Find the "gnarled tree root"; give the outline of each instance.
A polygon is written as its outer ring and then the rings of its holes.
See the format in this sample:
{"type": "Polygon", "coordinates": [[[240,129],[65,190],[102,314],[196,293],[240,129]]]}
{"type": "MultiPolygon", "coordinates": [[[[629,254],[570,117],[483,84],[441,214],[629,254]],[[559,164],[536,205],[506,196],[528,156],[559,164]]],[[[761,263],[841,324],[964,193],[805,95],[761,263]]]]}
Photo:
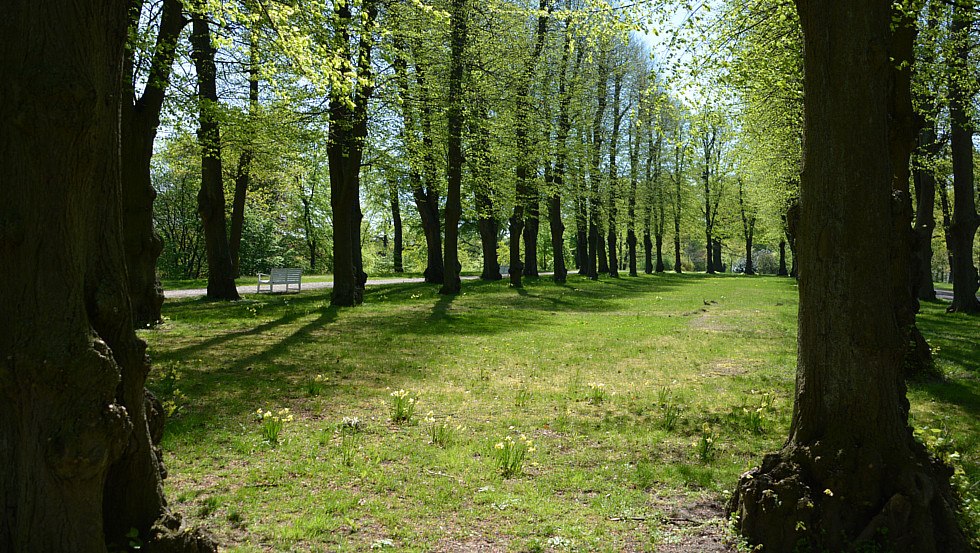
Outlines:
{"type": "Polygon", "coordinates": [[[815,443],[811,446],[802,446],[790,442],[781,452],[765,456],[762,465],[743,474],[729,505],[729,512],[736,515],[736,528],[750,543],[766,553],[784,553],[828,551],[840,552],[872,550],[899,553],[966,553],[972,551],[956,520],[955,501],[949,482],[951,468],[932,458],[916,443],[902,455],[877,453],[870,447],[848,452],[838,447],[815,443]]]}

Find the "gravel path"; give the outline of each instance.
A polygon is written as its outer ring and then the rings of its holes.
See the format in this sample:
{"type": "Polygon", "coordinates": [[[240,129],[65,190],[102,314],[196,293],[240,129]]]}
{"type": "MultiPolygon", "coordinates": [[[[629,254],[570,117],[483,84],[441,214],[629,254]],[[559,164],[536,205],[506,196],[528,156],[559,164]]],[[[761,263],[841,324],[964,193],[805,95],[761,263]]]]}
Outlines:
{"type": "MultiPolygon", "coordinates": [[[[165,290],[164,295],[165,299],[172,299],[203,296],[207,293],[206,289],[186,289],[182,290],[165,290]]],[[[368,279],[366,284],[367,286],[387,284],[416,283],[420,283],[424,282],[424,278],[420,277],[413,277],[411,278],[390,278],[368,279]]],[[[308,282],[302,284],[302,290],[313,290],[333,287],[333,281],[320,281],[318,282],[308,282]]],[[[244,285],[237,287],[239,294],[251,294],[256,293],[256,285],[244,285]]],[[[462,276],[460,280],[474,280],[479,277],[471,276],[462,276]]],[[[278,285],[274,291],[282,291],[283,287],[278,285]]]]}

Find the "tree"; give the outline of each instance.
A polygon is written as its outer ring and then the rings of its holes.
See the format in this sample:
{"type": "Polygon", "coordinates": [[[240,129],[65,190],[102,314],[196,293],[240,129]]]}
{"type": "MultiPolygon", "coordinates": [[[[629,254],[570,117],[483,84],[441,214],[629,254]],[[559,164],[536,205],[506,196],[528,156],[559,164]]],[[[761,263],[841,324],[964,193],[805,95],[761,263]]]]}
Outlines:
{"type": "Polygon", "coordinates": [[[373,32],[378,6],[374,0],[367,0],[361,6],[363,13],[363,23],[358,41],[356,64],[351,63],[350,48],[353,14],[349,3],[339,3],[334,6],[337,27],[334,38],[336,49],[343,53],[343,59],[352,66],[353,82],[337,83],[331,87],[329,104],[330,124],[327,150],[331,192],[331,204],[334,226],[333,254],[334,258],[334,283],[330,303],[339,306],[353,306],[361,303],[366,276],[363,272],[361,258],[360,172],[368,126],[368,102],[374,90],[371,56],[374,41],[373,32]]]}
{"type": "Polygon", "coordinates": [[[220,133],[217,111],[218,103],[214,49],[203,2],[198,2],[193,10],[191,41],[199,91],[199,125],[198,138],[201,149],[201,187],[198,196],[198,211],[203,224],[208,265],[208,278],[207,295],[208,299],[231,300],[240,299],[234,280],[233,266],[226,228],[225,203],[222,168],[220,133]]]}
{"type": "Polygon", "coordinates": [[[127,274],[122,207],[121,111],[124,100],[124,50],[127,34],[127,3],[122,1],[36,2],[18,0],[6,4],[0,31],[0,118],[10,124],[0,136],[0,218],[3,222],[0,264],[21,269],[10,273],[0,296],[0,313],[7,325],[0,335],[0,460],[4,468],[0,474],[0,550],[23,552],[66,551],[106,552],[111,544],[125,544],[126,534],[135,528],[148,550],[166,552],[214,552],[217,547],[204,535],[179,531],[179,520],[168,510],[161,486],[162,469],[156,444],[162,432],[162,417],[143,387],[149,367],[143,342],[135,336],[127,274]]]}
{"type": "Polygon", "coordinates": [[[451,47],[449,89],[448,132],[447,202],[445,213],[445,273],[444,284],[440,290],[440,294],[457,294],[461,288],[458,246],[459,222],[462,210],[461,201],[461,188],[463,157],[462,150],[462,132],[464,123],[463,102],[464,60],[467,38],[467,20],[468,14],[466,0],[452,0],[450,22],[451,47]]]}
{"type": "Polygon", "coordinates": [[[976,189],[974,183],[974,127],[970,111],[976,92],[975,75],[970,71],[971,29],[975,18],[973,0],[958,0],[954,5],[951,32],[954,52],[950,60],[949,109],[953,180],[953,210],[949,228],[949,241],[952,266],[954,297],[949,312],[980,313],[980,301],[977,297],[977,292],[980,287],[980,275],[973,261],[973,249],[975,237],[980,224],[976,206],[976,189]]]}
{"type": "MultiPolygon", "coordinates": [[[[516,166],[516,185],[514,205],[509,222],[510,239],[509,244],[509,272],[511,285],[518,288],[522,286],[525,264],[521,259],[521,241],[524,231],[529,209],[536,218],[536,206],[532,211],[532,203],[537,204],[539,197],[530,173],[530,161],[522,154],[530,148],[530,134],[529,125],[532,117],[531,100],[532,80],[544,46],[552,7],[551,0],[539,0],[538,15],[532,50],[528,58],[524,61],[517,87],[515,133],[517,149],[521,155],[516,166]]],[[[536,251],[532,251],[530,256],[536,259],[536,251]]],[[[537,228],[537,220],[533,226],[537,228]]]]}
{"type": "Polygon", "coordinates": [[[747,207],[745,196],[743,179],[739,176],[738,181],[738,193],[739,209],[742,225],[743,235],[746,247],[746,254],[744,270],[744,274],[751,275],[755,274],[753,263],[753,241],[757,217],[751,206],[747,207]]]}
{"type": "MultiPolygon", "coordinates": [[[[183,4],[178,0],[164,0],[162,7],[155,45],[142,95],[136,96],[137,71],[134,55],[134,47],[127,48],[124,64],[127,97],[122,104],[122,127],[123,219],[130,292],[135,324],[140,328],[160,321],[163,292],[156,271],[157,260],[162,250],[162,240],[153,227],[153,205],[156,195],[152,185],[150,164],[156,135],[179,36],[187,21],[183,16],[183,4]]],[[[130,27],[135,30],[139,22],[142,1],[130,6],[130,27]]]]}
{"type": "Polygon", "coordinates": [[[797,5],[803,27],[805,48],[805,141],[800,220],[797,236],[801,246],[799,340],[796,398],[789,438],[781,451],[766,456],[761,466],[742,476],[730,505],[738,517],[737,528],[754,544],[761,544],[768,551],[791,551],[800,545],[817,550],[842,551],[877,545],[898,552],[967,552],[967,543],[956,523],[947,467],[932,459],[908,427],[908,405],[902,371],[905,331],[893,316],[883,317],[878,307],[883,289],[889,303],[896,301],[893,292],[909,282],[907,271],[880,271],[900,247],[894,237],[892,186],[894,174],[890,155],[890,105],[895,92],[891,59],[891,1],[855,3],[844,0],[798,0],[797,5]]]}

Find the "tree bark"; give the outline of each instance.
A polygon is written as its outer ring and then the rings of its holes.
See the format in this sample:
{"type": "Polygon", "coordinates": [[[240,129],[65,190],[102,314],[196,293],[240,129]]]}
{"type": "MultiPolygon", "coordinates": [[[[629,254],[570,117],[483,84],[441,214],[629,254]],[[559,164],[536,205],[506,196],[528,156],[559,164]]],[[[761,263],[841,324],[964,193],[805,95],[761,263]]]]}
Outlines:
{"type": "Polygon", "coordinates": [[[258,48],[255,25],[249,29],[249,53],[250,61],[248,71],[249,97],[249,112],[247,125],[246,140],[239,158],[235,181],[235,191],[232,206],[229,246],[232,260],[232,272],[236,278],[240,276],[240,248],[244,224],[244,215],[247,192],[251,181],[251,167],[254,156],[254,140],[255,134],[254,121],[257,114],[259,103],[259,82],[258,75],[259,65],[258,48]]]}
{"type": "Polygon", "coordinates": [[[967,541],[957,525],[949,481],[951,471],[933,458],[914,438],[908,424],[908,404],[902,371],[904,329],[892,316],[882,316],[880,306],[883,293],[891,303],[899,283],[908,283],[908,271],[881,271],[898,252],[894,231],[889,107],[893,91],[890,59],[891,1],[855,3],[848,0],[797,1],[805,37],[805,142],[798,236],[801,256],[798,363],[796,397],[789,439],[780,452],[766,456],[761,466],[742,476],[729,507],[737,514],[737,527],[752,545],[761,545],[768,551],[791,551],[800,547],[816,550],[853,551],[862,548],[906,552],[967,552],[967,541]]]}
{"type": "Polygon", "coordinates": [[[980,287],[980,276],[973,260],[974,241],[980,222],[976,206],[976,190],[974,182],[974,147],[973,143],[974,127],[969,111],[976,95],[970,74],[975,68],[970,65],[971,31],[975,16],[973,0],[960,0],[954,4],[951,32],[955,44],[950,66],[950,138],[953,180],[953,210],[949,228],[949,244],[952,261],[953,291],[955,296],[947,311],[975,314],[980,312],[980,301],[977,297],[977,292],[980,287]]]}
{"type": "Polygon", "coordinates": [[[462,85],[464,73],[464,62],[463,58],[467,39],[467,13],[466,0],[452,0],[450,16],[450,54],[448,126],[447,201],[445,211],[445,282],[438,293],[446,295],[454,295],[461,291],[460,268],[458,257],[459,220],[462,214],[461,189],[463,157],[462,144],[462,131],[464,122],[462,85]]]}
{"type": "MultiPolygon", "coordinates": [[[[533,202],[536,206],[539,198],[530,174],[529,161],[524,153],[529,152],[530,140],[528,131],[532,115],[531,96],[532,80],[542,51],[544,47],[551,7],[550,0],[539,0],[539,11],[532,50],[522,69],[517,89],[517,117],[515,133],[517,148],[522,154],[516,168],[516,184],[514,204],[512,214],[509,220],[509,268],[510,284],[516,288],[522,287],[522,278],[526,267],[521,258],[521,240],[525,230],[528,212],[533,202]]],[[[533,224],[535,241],[537,233],[537,221],[533,224]]],[[[532,219],[538,208],[534,207],[532,219]]],[[[536,249],[533,261],[536,265],[536,249]]]]}
{"type": "MultiPolygon", "coordinates": [[[[169,83],[178,38],[186,22],[182,14],[183,6],[179,0],[164,0],[158,32],[148,78],[142,96],[136,98],[133,52],[127,48],[125,59],[125,92],[128,96],[122,103],[122,131],[123,219],[127,266],[134,323],[137,327],[150,326],[160,321],[163,298],[163,290],[156,272],[156,264],[164,244],[153,228],[153,203],[157,195],[152,185],[150,166],[155,138],[166,91],[169,83]]],[[[137,1],[130,6],[130,27],[136,27],[141,7],[137,1]]]]}
{"type": "Polygon", "coordinates": [[[523,232],[524,248],[524,263],[522,273],[525,277],[539,277],[538,258],[538,237],[540,225],[540,195],[537,186],[530,186],[527,190],[529,196],[525,213],[526,213],[525,224],[523,232]]]}
{"type": "Polygon", "coordinates": [[[755,275],[753,260],[753,244],[754,230],[756,222],[756,215],[747,212],[744,196],[744,184],[741,178],[738,179],[739,191],[738,199],[743,231],[743,236],[746,246],[744,274],[749,275],[755,275]]]}
{"type": "Polygon", "coordinates": [[[7,3],[0,24],[0,118],[6,126],[0,136],[0,222],[0,266],[12,268],[0,293],[0,316],[5,323],[0,339],[0,464],[0,551],[20,552],[77,551],[104,553],[134,527],[149,551],[212,552],[217,548],[206,536],[178,531],[179,520],[168,510],[161,483],[163,470],[147,418],[151,415],[143,386],[149,369],[144,343],[135,335],[127,272],[123,216],[121,111],[130,101],[123,71],[129,7],[124,1],[77,2],[16,0],[7,3]]]}
{"type": "Polygon", "coordinates": [[[685,155],[682,146],[678,145],[675,148],[674,182],[675,186],[675,190],[672,196],[673,210],[674,234],[674,272],[680,274],[682,271],[680,241],[680,225],[682,205],[681,187],[685,155]]]}
{"type": "Polygon", "coordinates": [[[389,191],[390,201],[390,207],[392,218],[392,223],[394,228],[393,245],[393,271],[396,273],[404,273],[403,260],[403,229],[401,215],[398,186],[397,181],[393,181],[390,185],[389,191]]]}
{"type": "Polygon", "coordinates": [[[779,263],[777,272],[777,276],[788,276],[789,274],[787,270],[786,259],[786,243],[785,239],[779,241],[779,263]]]}
{"type": "MultiPolygon", "coordinates": [[[[357,76],[352,98],[336,88],[332,90],[329,105],[330,122],[329,129],[328,155],[334,234],[333,252],[334,264],[331,304],[338,306],[355,306],[363,301],[363,288],[366,277],[362,269],[360,236],[361,214],[359,196],[359,178],[364,146],[367,136],[367,106],[374,89],[371,62],[373,39],[370,31],[376,18],[378,6],[376,0],[366,0],[363,4],[365,18],[358,42],[357,62],[356,66],[357,76]]],[[[352,19],[349,4],[337,4],[335,8],[338,24],[336,42],[339,52],[349,55],[352,19]]]]}
{"type": "Polygon", "coordinates": [[[713,259],[712,264],[716,271],[716,272],[723,273],[725,272],[725,266],[722,259],[722,243],[718,238],[713,239],[712,258],[713,259]]]}
{"type": "Polygon", "coordinates": [[[404,56],[407,49],[401,40],[396,36],[394,41],[395,53],[393,64],[397,83],[402,102],[403,132],[402,136],[411,169],[410,181],[415,205],[419,214],[424,236],[426,241],[426,266],[423,273],[425,282],[440,284],[444,283],[444,267],[438,191],[435,186],[433,143],[431,135],[431,111],[424,67],[417,62],[415,67],[420,109],[420,123],[416,122],[415,114],[408,102],[411,95],[408,73],[408,64],[404,56]],[[421,126],[422,144],[417,137],[416,124],[421,126]],[[423,184],[423,172],[426,177],[423,184]]]}
{"type": "Polygon", "coordinates": [[[617,217],[618,211],[619,181],[617,162],[617,154],[620,125],[624,113],[621,113],[622,70],[617,70],[614,76],[613,110],[612,108],[613,124],[612,133],[610,139],[609,166],[609,177],[607,215],[608,275],[613,278],[619,278],[619,261],[617,255],[617,247],[618,227],[617,217]]]}
{"type": "Polygon", "coordinates": [[[607,64],[607,60],[603,59],[599,61],[597,85],[597,108],[594,116],[592,130],[592,152],[590,172],[590,188],[588,196],[588,233],[587,274],[590,279],[597,280],[599,272],[607,268],[600,265],[600,250],[602,246],[600,234],[600,202],[601,180],[600,165],[602,144],[603,140],[602,125],[607,103],[609,70],[607,64]]]}
{"type": "Polygon", "coordinates": [[[228,238],[226,231],[225,200],[222,169],[220,130],[217,111],[218,101],[216,82],[215,53],[212,43],[210,30],[202,4],[198,4],[192,15],[192,26],[191,41],[199,91],[199,122],[198,138],[202,153],[201,186],[198,196],[198,210],[204,229],[208,268],[207,298],[219,300],[240,300],[236,287],[228,238]]]}

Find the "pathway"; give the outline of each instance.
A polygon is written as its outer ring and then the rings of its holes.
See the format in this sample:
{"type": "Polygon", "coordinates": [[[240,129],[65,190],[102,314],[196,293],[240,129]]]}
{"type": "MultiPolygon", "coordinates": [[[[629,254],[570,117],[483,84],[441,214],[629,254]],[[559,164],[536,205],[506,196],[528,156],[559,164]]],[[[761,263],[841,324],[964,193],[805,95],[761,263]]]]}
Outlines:
{"type": "MultiPolygon", "coordinates": [[[[207,294],[207,289],[185,289],[181,290],[164,290],[164,297],[167,299],[172,299],[203,296],[207,294]]],[[[413,277],[409,278],[386,278],[368,279],[366,286],[389,284],[414,283],[423,283],[425,278],[419,277],[413,277]]],[[[301,285],[303,290],[333,288],[333,281],[318,281],[316,282],[305,282],[301,285]]],[[[243,285],[237,287],[239,294],[252,294],[256,293],[256,287],[253,283],[252,285],[243,285]]],[[[474,276],[462,276],[461,280],[474,280],[479,277],[474,276]]],[[[275,291],[281,291],[284,287],[278,286],[275,291]]]]}

